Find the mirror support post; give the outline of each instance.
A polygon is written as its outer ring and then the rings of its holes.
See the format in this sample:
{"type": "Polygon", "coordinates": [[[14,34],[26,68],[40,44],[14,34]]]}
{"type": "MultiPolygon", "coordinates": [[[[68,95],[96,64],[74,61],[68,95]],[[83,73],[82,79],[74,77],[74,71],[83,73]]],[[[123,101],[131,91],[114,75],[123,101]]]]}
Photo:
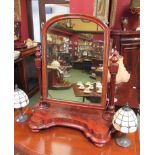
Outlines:
{"type": "Polygon", "coordinates": [[[47,108],[47,107],[46,103],[43,103],[42,100],[42,73],[41,69],[42,63],[40,50],[38,50],[35,54],[35,66],[37,70],[39,83],[40,98],[39,105],[39,107],[42,109],[47,108]]]}
{"type": "Polygon", "coordinates": [[[39,88],[40,94],[42,97],[42,93],[41,82],[41,55],[40,51],[37,51],[35,54],[35,66],[37,70],[39,83],[39,88]]]}
{"type": "Polygon", "coordinates": [[[112,120],[113,116],[115,112],[115,106],[114,99],[115,95],[116,81],[116,77],[118,70],[119,64],[117,63],[119,54],[118,54],[117,50],[115,50],[110,60],[111,62],[110,66],[109,67],[109,71],[111,76],[110,81],[110,90],[109,103],[107,109],[103,114],[103,117],[104,119],[109,121],[112,120]]]}
{"type": "Polygon", "coordinates": [[[116,81],[116,77],[118,70],[119,64],[117,63],[118,59],[118,54],[117,50],[115,50],[110,60],[111,60],[111,63],[109,69],[111,75],[110,84],[110,97],[109,101],[108,110],[109,111],[112,113],[116,112],[115,111],[114,99],[115,95],[116,81]]]}

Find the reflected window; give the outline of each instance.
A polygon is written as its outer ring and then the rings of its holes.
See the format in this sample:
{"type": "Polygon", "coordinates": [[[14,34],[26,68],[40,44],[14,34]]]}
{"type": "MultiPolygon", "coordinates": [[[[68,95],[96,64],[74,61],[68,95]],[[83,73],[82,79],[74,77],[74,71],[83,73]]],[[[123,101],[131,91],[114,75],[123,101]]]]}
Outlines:
{"type": "Polygon", "coordinates": [[[70,12],[69,5],[67,4],[58,4],[60,5],[56,4],[46,4],[45,7],[46,17],[46,21],[52,17],[53,17],[57,15],[64,14],[68,14],[70,12]]]}
{"type": "Polygon", "coordinates": [[[40,42],[41,41],[40,34],[40,26],[39,11],[39,7],[38,0],[32,0],[32,9],[33,23],[34,38],[35,41],[40,42]]]}

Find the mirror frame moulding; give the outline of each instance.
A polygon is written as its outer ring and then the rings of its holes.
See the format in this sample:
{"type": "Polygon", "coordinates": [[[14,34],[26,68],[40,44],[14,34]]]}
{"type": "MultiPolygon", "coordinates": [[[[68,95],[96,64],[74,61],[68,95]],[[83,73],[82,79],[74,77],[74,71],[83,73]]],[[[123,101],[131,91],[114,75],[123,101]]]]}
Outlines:
{"type": "Polygon", "coordinates": [[[41,86],[42,84],[42,91],[41,89],[42,95],[42,102],[45,103],[54,103],[72,106],[79,107],[91,108],[98,109],[106,109],[106,98],[108,91],[107,86],[108,82],[107,84],[108,65],[109,50],[110,44],[110,30],[108,26],[101,21],[95,17],[89,16],[90,15],[76,14],[66,14],[64,15],[59,15],[52,18],[47,21],[43,26],[41,30],[42,40],[42,70],[41,68],[42,76],[42,80],[41,86]],[[47,71],[46,51],[46,46],[47,42],[46,38],[46,33],[50,25],[51,25],[60,20],[67,19],[69,18],[80,19],[82,19],[81,18],[85,20],[90,20],[90,21],[95,23],[101,27],[104,31],[104,52],[103,56],[104,64],[104,68],[102,74],[102,83],[107,83],[103,88],[102,86],[102,97],[101,104],[93,104],[88,103],[84,104],[80,102],[67,101],[63,100],[65,101],[54,99],[49,99],[48,96],[48,89],[47,71]],[[103,75],[104,73],[104,77],[103,75]]]}

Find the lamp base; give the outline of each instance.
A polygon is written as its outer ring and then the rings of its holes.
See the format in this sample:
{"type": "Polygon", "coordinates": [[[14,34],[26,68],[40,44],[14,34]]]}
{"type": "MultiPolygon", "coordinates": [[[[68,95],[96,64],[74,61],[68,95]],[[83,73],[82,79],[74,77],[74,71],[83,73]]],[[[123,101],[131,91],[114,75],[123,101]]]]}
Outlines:
{"type": "Polygon", "coordinates": [[[119,146],[124,147],[129,147],[131,145],[131,141],[130,140],[127,136],[126,134],[122,134],[121,136],[117,137],[115,137],[115,141],[119,146]]]}
{"type": "Polygon", "coordinates": [[[19,114],[16,118],[16,122],[17,122],[21,123],[26,121],[28,117],[28,115],[24,114],[19,114]]]}

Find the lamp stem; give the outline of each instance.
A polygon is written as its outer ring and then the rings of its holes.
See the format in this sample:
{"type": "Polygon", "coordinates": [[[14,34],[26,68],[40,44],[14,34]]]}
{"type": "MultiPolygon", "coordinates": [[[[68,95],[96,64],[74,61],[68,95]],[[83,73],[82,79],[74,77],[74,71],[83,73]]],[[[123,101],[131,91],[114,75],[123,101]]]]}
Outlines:
{"type": "Polygon", "coordinates": [[[20,115],[23,115],[23,111],[22,108],[23,107],[19,108],[19,111],[20,115]]]}
{"type": "Polygon", "coordinates": [[[131,144],[131,142],[126,133],[120,133],[122,134],[118,133],[120,134],[116,135],[115,140],[116,144],[117,144],[122,147],[129,147],[131,144]]]}
{"type": "Polygon", "coordinates": [[[23,113],[22,106],[20,109],[19,107],[19,112],[20,114],[16,116],[16,122],[20,122],[21,123],[26,121],[28,117],[28,115],[24,114],[23,113]]]}

